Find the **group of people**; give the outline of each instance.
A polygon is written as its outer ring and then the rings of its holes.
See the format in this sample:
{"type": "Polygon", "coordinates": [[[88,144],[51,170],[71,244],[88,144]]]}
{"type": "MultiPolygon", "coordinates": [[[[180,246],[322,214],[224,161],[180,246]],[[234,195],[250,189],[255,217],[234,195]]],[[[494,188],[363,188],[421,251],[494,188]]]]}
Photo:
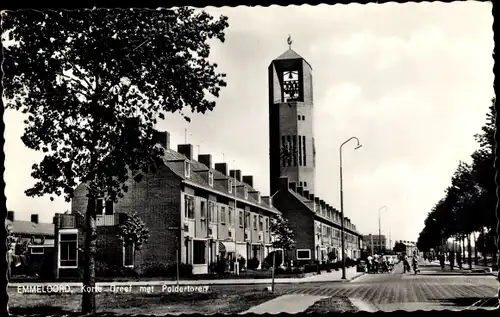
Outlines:
{"type": "Polygon", "coordinates": [[[416,254],[415,253],[411,259],[411,266],[410,268],[410,261],[408,255],[404,254],[402,255],[403,261],[403,273],[410,272],[411,272],[411,268],[412,267],[415,274],[420,271],[418,267],[418,259],[416,254]]]}
{"type": "MultiPolygon", "coordinates": [[[[455,265],[455,259],[456,259],[459,269],[462,269],[463,261],[461,252],[454,252],[450,251],[448,255],[449,264],[452,271],[455,265]]],[[[444,270],[445,266],[445,262],[446,258],[444,253],[440,252],[438,255],[438,260],[439,258],[441,268],[444,270]]]]}
{"type": "Polygon", "coordinates": [[[387,257],[381,256],[377,254],[372,255],[374,256],[369,255],[367,258],[367,272],[370,273],[388,273],[393,270],[394,265],[394,261],[393,257],[387,257]]]}

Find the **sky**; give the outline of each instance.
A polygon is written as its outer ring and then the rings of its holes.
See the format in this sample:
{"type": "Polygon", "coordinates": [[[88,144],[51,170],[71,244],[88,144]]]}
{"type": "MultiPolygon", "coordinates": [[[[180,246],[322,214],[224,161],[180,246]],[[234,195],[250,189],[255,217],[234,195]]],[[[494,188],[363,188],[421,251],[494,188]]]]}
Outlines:
{"type": "MultiPolygon", "coordinates": [[[[472,136],[480,131],[493,96],[493,40],[491,3],[463,2],[447,3],[433,3],[321,5],[219,8],[204,8],[209,14],[229,16],[225,43],[214,42],[210,59],[219,65],[218,70],[227,74],[227,87],[223,89],[213,111],[204,115],[192,115],[189,124],[180,115],[172,114],[159,124],[158,129],[170,131],[172,148],[187,141],[194,145],[195,154],[212,154],[214,162],[227,162],[230,169],[241,169],[244,175],[254,175],[254,186],[264,195],[269,195],[268,94],[268,67],[271,61],[288,49],[287,38],[290,33],[293,43],[291,48],[312,64],[314,92],[314,134],[316,145],[316,195],[339,210],[339,145],[352,136],[358,137],[364,147],[356,151],[348,144],[343,149],[344,212],[363,234],[378,233],[378,209],[386,205],[388,210],[381,212],[381,232],[394,240],[416,241],[428,212],[443,195],[460,160],[470,161],[470,154],[479,147],[472,136]]],[[[51,222],[54,213],[71,209],[62,198],[51,202],[48,197],[28,198],[23,192],[35,182],[30,176],[32,164],[41,161],[42,155],[26,148],[20,139],[23,132],[23,116],[10,110],[5,113],[5,172],[7,207],[15,212],[16,220],[30,220],[30,214],[39,213],[41,222],[51,222]]]]}

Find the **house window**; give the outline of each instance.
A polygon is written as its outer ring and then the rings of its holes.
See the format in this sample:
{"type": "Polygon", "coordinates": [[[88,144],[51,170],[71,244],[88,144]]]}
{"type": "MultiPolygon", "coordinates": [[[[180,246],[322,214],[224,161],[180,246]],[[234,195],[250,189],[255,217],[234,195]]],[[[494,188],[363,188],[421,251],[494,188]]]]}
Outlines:
{"type": "Polygon", "coordinates": [[[307,182],[302,183],[304,184],[304,187],[307,187],[307,182]]]}
{"type": "Polygon", "coordinates": [[[232,217],[233,213],[233,209],[232,207],[228,207],[228,220],[227,220],[229,225],[232,225],[233,224],[232,217]]]}
{"type": "Polygon", "coordinates": [[[206,246],[205,245],[205,241],[193,240],[193,264],[206,264],[205,251],[206,246]]]}
{"type": "Polygon", "coordinates": [[[104,213],[105,206],[104,201],[104,199],[100,198],[96,200],[96,215],[103,215],[104,213]]]}
{"type": "Polygon", "coordinates": [[[243,227],[244,223],[243,225],[243,211],[240,210],[239,213],[239,226],[242,227],[243,227]]]}
{"type": "Polygon", "coordinates": [[[226,216],[225,214],[226,212],[225,207],[223,206],[221,206],[220,216],[221,220],[221,224],[225,224],[226,218],[225,220],[226,216]]]}
{"type": "Polygon", "coordinates": [[[190,165],[189,161],[185,161],[184,163],[184,167],[185,177],[188,178],[190,177],[190,165]]]}
{"type": "Polygon", "coordinates": [[[205,219],[206,217],[207,212],[206,209],[206,203],[205,201],[201,201],[200,203],[201,213],[201,219],[205,219]]]}
{"type": "Polygon", "coordinates": [[[62,233],[60,235],[60,267],[69,268],[77,268],[77,248],[78,250],[77,241],[77,233],[66,234],[62,233]]]}
{"type": "Polygon", "coordinates": [[[269,232],[269,218],[266,218],[266,222],[265,220],[266,224],[266,232],[269,232]]]}
{"type": "Polygon", "coordinates": [[[209,208],[209,212],[208,214],[209,218],[209,222],[214,223],[218,222],[217,221],[216,216],[216,206],[214,202],[209,201],[208,203],[209,208]]]}
{"type": "Polygon", "coordinates": [[[213,187],[214,180],[214,176],[212,171],[209,171],[209,176],[208,178],[209,186],[213,187]]]}
{"type": "Polygon", "coordinates": [[[245,216],[245,226],[247,229],[250,225],[250,215],[248,212],[245,216]]]}
{"type": "Polygon", "coordinates": [[[257,215],[254,215],[253,218],[253,226],[254,230],[257,230],[257,215]]]}
{"type": "Polygon", "coordinates": [[[232,191],[233,183],[231,179],[229,179],[228,184],[228,193],[232,193],[232,191]]]}
{"type": "Polygon", "coordinates": [[[109,200],[107,200],[105,204],[105,215],[113,215],[114,213],[114,205],[113,201],[109,200]]]}
{"type": "Polygon", "coordinates": [[[191,196],[185,195],[185,218],[188,219],[194,219],[194,198],[191,196]]]}
{"type": "Polygon", "coordinates": [[[32,247],[31,250],[31,254],[44,254],[44,248],[42,247],[32,247]]]}
{"type": "Polygon", "coordinates": [[[299,186],[302,186],[304,184],[301,182],[299,182],[299,186]]]}
{"type": "Polygon", "coordinates": [[[134,255],[135,251],[134,248],[134,244],[133,242],[123,243],[123,265],[126,267],[133,267],[134,265],[134,255]]]}
{"type": "Polygon", "coordinates": [[[305,116],[302,116],[302,121],[306,120],[305,119],[305,116]]]}
{"type": "Polygon", "coordinates": [[[309,249],[297,249],[297,260],[310,260],[311,258],[311,253],[309,249]]]}
{"type": "Polygon", "coordinates": [[[244,198],[247,199],[248,199],[248,187],[246,186],[244,186],[244,198]]]}
{"type": "Polygon", "coordinates": [[[262,231],[263,229],[263,217],[261,216],[259,216],[259,230],[262,231]]]}

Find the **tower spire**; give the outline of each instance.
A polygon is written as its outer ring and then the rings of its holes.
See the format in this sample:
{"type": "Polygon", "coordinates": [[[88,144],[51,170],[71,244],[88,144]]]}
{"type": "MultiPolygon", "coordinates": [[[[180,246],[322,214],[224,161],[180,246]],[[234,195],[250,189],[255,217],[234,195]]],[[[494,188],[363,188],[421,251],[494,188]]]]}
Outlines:
{"type": "Polygon", "coordinates": [[[291,49],[291,46],[293,42],[291,38],[291,36],[289,33],[287,40],[288,46],[289,44],[289,49],[291,49]]]}

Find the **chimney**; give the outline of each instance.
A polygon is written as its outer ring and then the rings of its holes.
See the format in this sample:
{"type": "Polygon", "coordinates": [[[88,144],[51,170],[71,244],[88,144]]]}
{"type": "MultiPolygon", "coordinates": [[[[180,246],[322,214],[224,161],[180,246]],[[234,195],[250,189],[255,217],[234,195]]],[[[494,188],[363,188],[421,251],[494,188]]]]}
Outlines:
{"type": "Polygon", "coordinates": [[[227,176],[228,174],[228,168],[227,163],[215,163],[215,170],[216,170],[221,173],[227,176]]]}
{"type": "Polygon", "coordinates": [[[280,191],[282,190],[286,192],[288,192],[289,186],[289,181],[287,176],[281,176],[280,179],[280,191]]]}
{"type": "Polygon", "coordinates": [[[296,188],[296,192],[300,195],[303,195],[303,188],[305,187],[301,186],[297,186],[296,188]]]}
{"type": "Polygon", "coordinates": [[[38,224],[38,214],[31,214],[31,222],[37,224],[38,224]]]}
{"type": "Polygon", "coordinates": [[[324,209],[325,208],[325,204],[324,200],[321,200],[320,198],[320,203],[321,209],[324,209]]]}
{"type": "Polygon", "coordinates": [[[313,201],[314,203],[315,201],[315,197],[313,193],[310,193],[309,196],[309,200],[313,201]]]}
{"type": "Polygon", "coordinates": [[[230,170],[230,176],[236,179],[237,181],[242,182],[241,175],[241,170],[230,170]]]}
{"type": "Polygon", "coordinates": [[[209,154],[199,154],[198,157],[198,162],[199,162],[207,166],[207,167],[212,168],[212,156],[209,154]]]}
{"type": "Polygon", "coordinates": [[[243,178],[242,178],[244,183],[248,184],[251,187],[253,187],[253,176],[243,176],[243,178]]]}
{"type": "Polygon", "coordinates": [[[303,192],[303,196],[307,199],[309,200],[309,190],[304,190],[303,192]]]}
{"type": "Polygon", "coordinates": [[[270,205],[270,196],[262,196],[261,199],[266,205],[270,205]]]}
{"type": "Polygon", "coordinates": [[[295,192],[296,192],[296,182],[289,182],[289,189],[290,189],[295,192]]]}
{"type": "Polygon", "coordinates": [[[153,138],[155,142],[155,143],[160,144],[163,148],[168,149],[169,149],[170,145],[170,134],[166,131],[159,131],[155,130],[153,134],[153,138]]]}
{"type": "Polygon", "coordinates": [[[9,220],[13,222],[14,220],[14,211],[8,211],[7,214],[7,220],[9,220]]]}
{"type": "Polygon", "coordinates": [[[329,213],[331,207],[330,205],[326,203],[325,206],[324,216],[327,217],[328,217],[328,213],[329,213]]]}
{"type": "Polygon", "coordinates": [[[190,160],[194,159],[193,158],[192,156],[193,152],[193,146],[190,144],[180,144],[179,143],[177,152],[185,156],[190,160]]]}

